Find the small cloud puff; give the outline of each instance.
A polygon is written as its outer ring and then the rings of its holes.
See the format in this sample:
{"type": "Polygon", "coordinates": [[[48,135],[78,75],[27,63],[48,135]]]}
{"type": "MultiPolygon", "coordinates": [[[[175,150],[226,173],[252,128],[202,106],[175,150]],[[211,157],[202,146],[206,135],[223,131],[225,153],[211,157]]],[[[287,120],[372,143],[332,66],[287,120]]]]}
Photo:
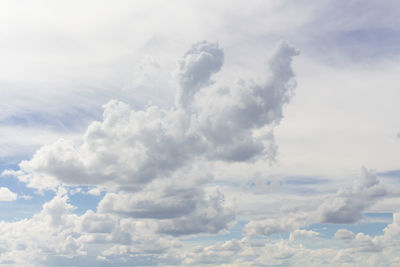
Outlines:
{"type": "Polygon", "coordinates": [[[17,199],[18,195],[15,193],[9,190],[9,188],[5,187],[0,187],[0,201],[5,202],[15,201],[17,199]]]}

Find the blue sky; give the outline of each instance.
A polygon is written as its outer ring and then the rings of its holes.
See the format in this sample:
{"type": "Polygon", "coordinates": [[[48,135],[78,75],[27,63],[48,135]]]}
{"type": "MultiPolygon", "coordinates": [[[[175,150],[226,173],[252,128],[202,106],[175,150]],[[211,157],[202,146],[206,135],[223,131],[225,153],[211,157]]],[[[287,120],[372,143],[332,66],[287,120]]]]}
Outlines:
{"type": "Polygon", "coordinates": [[[9,266],[397,266],[400,261],[400,194],[399,173],[400,129],[399,112],[400,4],[395,1],[214,1],[102,1],[5,1],[0,4],[0,57],[0,109],[0,265],[9,266]]]}

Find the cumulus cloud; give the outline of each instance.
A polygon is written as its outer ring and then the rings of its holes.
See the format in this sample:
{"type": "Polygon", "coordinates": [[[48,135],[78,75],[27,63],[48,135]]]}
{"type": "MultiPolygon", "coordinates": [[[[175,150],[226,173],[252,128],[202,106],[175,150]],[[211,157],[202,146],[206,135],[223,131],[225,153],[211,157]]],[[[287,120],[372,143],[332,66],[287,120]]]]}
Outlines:
{"type": "Polygon", "coordinates": [[[383,185],[378,180],[374,171],[369,171],[363,167],[361,175],[356,178],[352,188],[344,188],[338,191],[335,195],[327,197],[317,211],[321,217],[321,222],[328,223],[354,223],[358,221],[362,218],[364,212],[373,204],[387,195],[387,191],[383,185]]]}
{"type": "Polygon", "coordinates": [[[398,238],[389,234],[389,229],[393,229],[393,225],[397,225],[397,218],[394,217],[392,224],[385,228],[383,235],[371,236],[361,232],[356,234],[346,229],[339,229],[335,234],[335,241],[327,238],[315,231],[309,230],[296,230],[292,232],[288,239],[284,238],[278,239],[261,239],[258,237],[254,239],[246,237],[240,240],[233,239],[223,243],[217,243],[207,247],[197,247],[185,254],[184,263],[191,264],[219,264],[223,262],[229,266],[256,266],[260,265],[273,266],[277,265],[300,266],[392,266],[391,264],[399,259],[398,254],[398,250],[400,246],[398,238]],[[306,239],[311,239],[313,243],[301,242],[306,239]]]}
{"type": "MultiPolygon", "coordinates": [[[[359,234],[358,241],[351,244],[345,248],[335,247],[335,246],[327,248],[313,245],[297,244],[284,239],[266,242],[259,246],[252,246],[251,243],[244,240],[234,240],[238,248],[234,251],[223,249],[221,244],[214,245],[204,248],[194,250],[190,253],[186,253],[185,263],[192,264],[212,264],[216,265],[222,262],[226,264],[221,266],[256,266],[260,265],[271,266],[281,265],[296,266],[376,266],[390,266],[394,259],[397,259],[396,252],[397,246],[389,246],[385,251],[385,248],[377,249],[374,245],[370,246],[374,239],[366,235],[359,234]]],[[[324,240],[326,244],[320,243],[318,245],[329,246],[333,244],[328,240],[324,240]]]]}
{"type": "MultiPolygon", "coordinates": [[[[355,178],[351,187],[345,187],[340,189],[334,194],[329,194],[315,199],[307,205],[303,206],[296,206],[289,209],[283,208],[278,218],[270,218],[250,221],[245,227],[244,232],[247,236],[265,235],[266,236],[277,233],[291,232],[308,225],[316,223],[328,223],[349,224],[359,222],[363,217],[364,212],[376,202],[384,198],[389,194],[384,185],[380,183],[374,171],[363,168],[360,175],[355,178]]],[[[338,236],[339,240],[342,234],[339,231],[338,236]]]]}
{"type": "MultiPolygon", "coordinates": [[[[150,254],[156,264],[164,256],[163,262],[178,261],[181,256],[175,257],[170,250],[179,245],[173,241],[176,236],[223,232],[235,222],[235,213],[232,205],[217,188],[208,185],[214,176],[206,171],[204,166],[211,166],[216,160],[227,163],[252,161],[258,157],[274,158],[273,128],[282,120],[282,107],[291,100],[295,86],[291,60],[299,51],[285,43],[280,43],[272,54],[268,64],[269,71],[265,71],[265,81],[261,83],[240,80],[232,85],[223,85],[211,80],[213,74],[221,69],[224,58],[223,50],[217,44],[204,41],[193,45],[178,62],[177,69],[174,74],[177,81],[176,106],[166,109],[153,105],[143,110],[134,110],[127,104],[113,99],[105,105],[102,120],[91,123],[80,142],[63,139],[42,147],[29,160],[21,161],[19,170],[5,170],[2,175],[13,175],[30,187],[42,190],[55,190],[61,186],[90,186],[89,194],[98,194],[100,190],[106,191],[95,212],[90,210],[79,216],[73,213],[74,208],[69,202],[65,191],[60,189],[54,199],[44,204],[41,212],[30,219],[14,223],[3,223],[10,233],[9,240],[15,240],[25,235],[24,247],[32,252],[31,258],[49,251],[47,260],[52,257],[85,255],[95,247],[100,248],[99,259],[114,260],[134,257],[139,264],[143,259],[141,254],[150,254]],[[33,241],[39,235],[50,236],[48,242],[36,245],[33,241]],[[37,229],[37,233],[31,233],[26,230],[13,230],[22,228],[37,229]],[[57,242],[64,244],[57,248],[57,242]]],[[[224,245],[222,250],[233,251],[240,248],[239,244],[232,242],[224,245]]]]}
{"type": "Polygon", "coordinates": [[[316,238],[319,234],[318,232],[310,230],[302,230],[298,229],[290,233],[289,239],[290,241],[294,241],[306,239],[312,239],[316,238]]]}
{"type": "Polygon", "coordinates": [[[268,236],[273,234],[280,233],[290,232],[295,230],[304,225],[305,225],[307,217],[303,214],[298,213],[297,215],[283,217],[282,219],[266,219],[262,220],[252,221],[247,224],[244,229],[244,234],[248,236],[252,236],[263,235],[268,236]]]}
{"type": "Polygon", "coordinates": [[[159,221],[158,232],[168,234],[175,236],[202,233],[218,233],[232,225],[235,218],[235,213],[231,206],[224,204],[224,195],[218,191],[211,191],[211,192],[200,194],[201,199],[197,200],[195,210],[174,220],[166,221],[159,221]]]}
{"type": "Polygon", "coordinates": [[[392,224],[390,224],[383,230],[385,235],[385,236],[392,237],[398,235],[400,235],[400,213],[396,212],[397,213],[393,213],[393,220],[392,224]]]}
{"type": "Polygon", "coordinates": [[[273,128],[282,118],[282,108],[291,98],[295,84],[291,67],[292,57],[298,54],[297,50],[285,43],[280,43],[270,58],[269,64],[270,74],[263,84],[242,81],[230,87],[221,88],[210,84],[210,75],[219,70],[223,62],[223,51],[217,44],[203,41],[194,45],[179,62],[177,75],[180,86],[177,97],[182,104],[170,109],[163,109],[153,105],[144,110],[132,110],[129,105],[114,99],[105,105],[102,121],[96,121],[90,124],[80,144],[61,139],[54,143],[40,148],[31,159],[21,162],[19,172],[7,171],[3,174],[12,174],[32,187],[43,189],[55,188],[58,184],[75,185],[103,185],[110,188],[137,191],[155,179],[169,177],[175,172],[192,164],[194,160],[248,161],[260,155],[271,156],[271,131],[266,131],[265,127],[273,128]]]}
{"type": "Polygon", "coordinates": [[[353,247],[362,252],[379,252],[382,250],[383,246],[380,241],[380,238],[375,237],[374,239],[370,236],[363,233],[358,233],[355,237],[352,242],[353,247]]]}
{"type": "MultiPolygon", "coordinates": [[[[163,254],[165,263],[165,253],[177,246],[169,237],[205,233],[218,233],[228,228],[235,220],[234,209],[217,188],[205,187],[213,177],[202,170],[194,170],[203,163],[218,161],[233,162],[246,162],[260,156],[273,158],[274,148],[272,130],[282,118],[282,108],[291,98],[295,84],[291,63],[292,57],[298,54],[297,50],[284,43],[279,44],[269,60],[269,75],[263,83],[241,81],[227,86],[212,82],[211,76],[221,69],[224,57],[222,49],[217,44],[204,41],[193,45],[179,62],[175,75],[178,85],[176,106],[168,109],[152,106],[142,110],[134,110],[127,104],[113,99],[104,106],[103,119],[90,124],[80,142],[62,139],[40,148],[30,160],[21,161],[19,170],[5,170],[2,175],[13,175],[29,186],[40,190],[55,189],[61,185],[68,186],[89,185],[92,189],[88,192],[95,194],[100,190],[108,191],[100,202],[96,211],[88,211],[80,216],[73,214],[74,207],[68,203],[68,196],[61,192],[51,201],[44,204],[41,212],[30,219],[14,223],[4,223],[4,228],[9,230],[9,240],[15,240],[25,235],[23,244],[18,245],[33,253],[28,257],[38,260],[34,255],[42,255],[47,250],[47,260],[62,255],[68,257],[84,255],[96,244],[102,248],[98,259],[136,258],[137,262],[143,260],[139,254],[151,254],[155,263],[160,259],[156,255],[163,254]],[[48,242],[37,244],[32,241],[39,237],[25,230],[15,230],[23,227],[37,230],[37,235],[43,235],[48,242]],[[147,236],[143,239],[139,232],[147,236]],[[64,243],[60,248],[56,243],[64,243]],[[160,239],[160,234],[166,238],[160,239]]],[[[232,244],[223,246],[230,251],[236,246],[232,244]]],[[[180,261],[177,256],[166,257],[172,261],[180,261]]],[[[4,253],[4,260],[14,258],[4,253]]]]}
{"type": "Polygon", "coordinates": [[[0,222],[1,226],[0,234],[2,239],[7,241],[1,245],[3,253],[0,254],[0,261],[12,261],[16,264],[25,264],[31,260],[40,261],[47,256],[57,255],[72,256],[86,254],[80,249],[82,248],[73,236],[74,228],[74,223],[77,216],[71,213],[74,207],[67,203],[67,196],[60,193],[49,202],[45,203],[41,211],[30,219],[26,219],[16,222],[0,222]]]}
{"type": "Polygon", "coordinates": [[[210,246],[205,247],[199,246],[188,252],[187,252],[183,261],[184,263],[189,265],[202,264],[218,264],[225,263],[225,264],[233,262],[236,255],[240,255],[241,251],[246,247],[242,240],[233,239],[225,242],[219,242],[210,246]]]}
{"type": "Polygon", "coordinates": [[[98,205],[98,212],[106,214],[115,214],[119,216],[141,219],[150,219],[155,231],[161,233],[175,236],[202,233],[216,233],[227,228],[235,219],[234,209],[229,203],[225,203],[223,194],[216,189],[205,189],[201,184],[208,180],[204,180],[200,181],[195,184],[175,179],[167,180],[155,181],[147,186],[141,191],[134,194],[121,192],[117,193],[107,193],[98,205]]]}
{"type": "MultiPolygon", "coordinates": [[[[169,250],[180,246],[179,241],[155,235],[144,224],[129,218],[123,218],[110,214],[99,213],[89,210],[80,216],[73,213],[75,207],[71,205],[65,190],[59,190],[56,196],[48,202],[44,203],[40,212],[31,218],[15,222],[0,222],[0,238],[5,241],[0,245],[0,262],[8,262],[17,265],[23,265],[35,263],[41,265],[65,265],[71,260],[76,264],[82,265],[84,261],[79,263],[82,257],[91,258],[94,262],[98,256],[113,258],[113,256],[121,258],[142,254],[149,256],[153,255],[159,262],[166,261],[164,253],[169,250]],[[96,250],[94,257],[92,254],[96,250]]],[[[122,262],[114,260],[118,266],[122,262]]]]}
{"type": "Polygon", "coordinates": [[[13,201],[17,199],[17,194],[9,190],[9,188],[5,187],[0,187],[0,201],[4,201],[6,202],[13,201]]]}
{"type": "MultiPolygon", "coordinates": [[[[19,163],[20,170],[5,170],[2,175],[13,175],[30,187],[42,190],[55,190],[61,186],[91,185],[90,193],[99,193],[99,189],[107,191],[95,211],[88,210],[81,216],[73,214],[74,207],[68,203],[67,193],[60,189],[55,198],[44,205],[42,211],[31,219],[15,223],[5,224],[9,230],[19,228],[22,223],[28,228],[48,229],[49,243],[35,244],[29,240],[39,238],[21,230],[19,234],[27,234],[25,247],[37,255],[42,255],[45,250],[54,256],[85,255],[92,244],[103,244],[99,259],[114,259],[124,257],[138,257],[137,262],[141,261],[139,254],[152,254],[169,253],[172,244],[169,237],[205,233],[218,233],[227,229],[235,221],[235,213],[231,203],[226,201],[223,194],[216,188],[206,187],[213,177],[198,166],[216,161],[233,162],[250,162],[259,157],[274,158],[273,128],[282,120],[282,107],[291,100],[296,83],[291,65],[292,57],[299,53],[296,49],[285,43],[280,43],[270,57],[265,82],[261,83],[240,80],[232,85],[224,85],[211,81],[211,76],[222,68],[224,57],[223,51],[218,44],[203,41],[193,45],[179,61],[175,75],[179,86],[176,96],[176,106],[168,109],[152,106],[142,110],[134,110],[127,104],[113,99],[105,105],[102,120],[90,123],[80,143],[70,140],[62,139],[38,149],[31,159],[19,163]],[[56,242],[63,242],[65,248],[57,248],[56,242]],[[139,233],[146,234],[147,238],[143,239],[139,233]],[[160,233],[167,239],[159,239],[160,233]]],[[[268,232],[295,227],[283,221],[283,226],[270,225],[268,232]]],[[[236,243],[223,245],[223,250],[233,251],[241,246],[236,243]]],[[[171,255],[171,260],[180,259],[171,255]]],[[[157,263],[157,255],[152,259],[157,263]]]]}
{"type": "Polygon", "coordinates": [[[352,232],[346,229],[340,229],[335,233],[334,237],[337,239],[342,240],[353,240],[355,238],[355,234],[352,232]]]}

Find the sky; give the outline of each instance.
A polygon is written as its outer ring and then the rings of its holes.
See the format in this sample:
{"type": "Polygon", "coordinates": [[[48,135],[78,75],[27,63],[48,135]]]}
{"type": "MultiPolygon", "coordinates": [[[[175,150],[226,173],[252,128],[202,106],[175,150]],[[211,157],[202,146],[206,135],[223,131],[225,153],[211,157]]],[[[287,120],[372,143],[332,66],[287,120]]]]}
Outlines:
{"type": "Polygon", "coordinates": [[[398,102],[400,98],[400,4],[394,0],[338,0],[170,1],[63,1],[1,1],[0,9],[0,265],[5,266],[388,266],[400,266],[400,106],[398,102]]]}

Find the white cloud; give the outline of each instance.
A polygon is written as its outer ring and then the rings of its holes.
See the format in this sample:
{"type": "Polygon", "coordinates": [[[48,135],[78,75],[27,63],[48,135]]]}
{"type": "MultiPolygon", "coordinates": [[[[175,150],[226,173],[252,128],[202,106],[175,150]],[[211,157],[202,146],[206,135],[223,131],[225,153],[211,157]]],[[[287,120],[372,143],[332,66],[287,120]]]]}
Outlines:
{"type": "MultiPolygon", "coordinates": [[[[52,144],[44,146],[37,151],[31,160],[21,162],[19,171],[4,171],[3,175],[14,175],[29,186],[39,189],[54,189],[59,185],[98,185],[111,190],[121,190],[131,192],[107,193],[99,205],[99,212],[106,214],[110,213],[129,218],[146,219],[156,232],[173,236],[221,232],[231,225],[236,217],[230,202],[224,203],[224,195],[220,191],[203,188],[211,177],[197,175],[192,169],[203,161],[245,162],[261,155],[273,158],[275,151],[270,150],[272,139],[271,129],[282,119],[282,106],[291,99],[295,85],[293,72],[291,66],[292,57],[298,54],[297,50],[285,43],[280,43],[269,60],[270,75],[266,82],[260,84],[242,81],[231,87],[223,87],[219,84],[211,84],[210,75],[220,69],[224,54],[217,44],[203,42],[195,44],[178,64],[177,78],[180,85],[177,96],[178,106],[167,110],[152,105],[143,111],[134,111],[127,104],[113,100],[104,106],[103,121],[91,123],[85,134],[81,145],[68,140],[61,139],[52,144]]],[[[99,226],[91,226],[87,223],[87,228],[104,229],[99,226]]]]}
{"type": "Polygon", "coordinates": [[[24,264],[31,263],[32,260],[39,261],[46,257],[44,253],[46,251],[48,256],[55,255],[63,255],[67,256],[76,255],[81,255],[86,254],[81,250],[82,248],[73,237],[74,225],[77,216],[70,213],[73,208],[67,201],[67,197],[59,194],[52,200],[44,204],[41,212],[35,215],[30,219],[26,219],[16,222],[1,222],[1,229],[0,234],[7,242],[2,249],[3,253],[0,256],[0,261],[5,261],[9,260],[14,262],[14,264],[24,264]]]}
{"type": "Polygon", "coordinates": [[[186,53],[184,59],[191,63],[180,64],[179,80],[191,81],[190,83],[182,82],[178,98],[185,92],[185,108],[163,109],[153,105],[142,111],[134,111],[127,104],[113,100],[104,106],[103,121],[90,124],[80,145],[76,145],[72,141],[60,139],[55,143],[41,147],[31,159],[20,163],[20,171],[4,173],[14,174],[29,186],[41,189],[52,189],[60,183],[71,185],[103,185],[130,191],[136,191],[155,179],[167,177],[182,168],[190,165],[195,160],[249,161],[260,155],[274,157],[274,151],[270,151],[271,135],[262,133],[265,127],[273,128],[282,118],[282,106],[289,101],[295,86],[291,65],[292,57],[298,54],[297,50],[282,42],[274,52],[269,62],[271,72],[268,80],[261,84],[250,82],[242,82],[232,87],[207,86],[211,73],[217,71],[222,63],[222,50],[215,44],[202,42],[195,45],[186,53]],[[204,73],[199,77],[193,75],[192,70],[200,67],[204,73]],[[188,101],[187,96],[194,98],[192,102],[188,101]]]}
{"type": "Polygon", "coordinates": [[[312,239],[316,238],[319,234],[320,233],[310,230],[302,230],[298,229],[290,233],[289,240],[291,241],[295,241],[305,239],[312,239]]]}
{"type": "Polygon", "coordinates": [[[282,206],[280,214],[273,218],[254,220],[251,221],[245,226],[244,233],[249,236],[263,235],[268,236],[275,233],[282,233],[295,231],[296,229],[316,223],[324,223],[349,224],[358,222],[363,218],[363,214],[375,203],[390,195],[384,185],[378,180],[374,171],[363,168],[361,174],[355,178],[352,187],[348,188],[345,187],[340,189],[334,194],[326,194],[319,197],[315,197],[310,200],[304,200],[304,203],[298,203],[291,207],[282,206]]]}
{"type": "MultiPolygon", "coordinates": [[[[205,247],[197,247],[185,254],[184,262],[188,264],[219,264],[223,262],[229,266],[253,266],[260,265],[273,266],[277,265],[300,266],[385,266],[389,266],[398,259],[398,249],[400,245],[397,238],[393,239],[387,238],[387,234],[374,236],[375,237],[362,233],[355,234],[347,229],[339,229],[335,235],[335,240],[325,237],[317,232],[310,230],[299,230],[293,231],[288,241],[284,238],[277,239],[258,239],[244,238],[241,240],[232,239],[224,243],[218,243],[205,247]],[[306,242],[308,238],[310,242],[306,242]]],[[[392,224],[395,224],[395,218],[392,224]]]]}
{"type": "Polygon", "coordinates": [[[340,229],[335,233],[334,237],[337,239],[344,240],[353,240],[355,238],[355,234],[352,232],[346,229],[340,229]]]}
{"type": "Polygon", "coordinates": [[[390,224],[383,230],[385,235],[386,236],[393,237],[400,234],[400,213],[396,212],[397,213],[393,213],[393,220],[392,224],[390,224]]]}
{"type": "MultiPolygon", "coordinates": [[[[22,161],[18,171],[6,170],[2,175],[14,175],[29,186],[41,190],[58,188],[62,185],[89,185],[109,191],[100,202],[96,212],[88,211],[80,216],[72,214],[74,207],[68,203],[67,191],[59,191],[54,199],[44,204],[41,212],[23,223],[42,229],[48,228],[52,237],[51,242],[38,246],[29,243],[36,236],[26,234],[28,245],[24,245],[34,254],[42,256],[44,249],[51,252],[46,262],[60,255],[72,257],[86,254],[94,244],[101,244],[100,259],[113,259],[134,256],[139,263],[142,259],[140,254],[155,254],[153,260],[159,261],[157,254],[170,253],[172,236],[191,235],[205,233],[213,234],[225,231],[235,221],[235,212],[231,204],[218,189],[205,186],[212,180],[212,173],[203,172],[202,161],[206,166],[208,161],[245,162],[261,155],[272,157],[269,142],[273,142],[271,129],[282,119],[282,106],[290,100],[295,86],[290,59],[299,52],[285,43],[280,43],[269,61],[270,75],[266,82],[260,83],[242,81],[230,87],[210,83],[210,74],[220,69],[224,52],[216,44],[201,42],[192,47],[178,66],[177,77],[181,81],[177,99],[185,94],[184,107],[180,104],[174,108],[167,109],[151,106],[142,111],[133,111],[128,104],[113,99],[104,106],[103,120],[90,124],[81,143],[63,139],[40,148],[29,161],[22,161]],[[201,68],[201,77],[194,76],[193,70],[201,68]],[[64,246],[57,249],[56,242],[64,242],[64,246]],[[138,233],[145,234],[148,238],[141,237],[138,233]],[[158,238],[165,235],[165,241],[158,238]]],[[[22,221],[6,226],[18,228],[22,221]]]]}
{"type": "Polygon", "coordinates": [[[234,210],[231,204],[224,201],[224,195],[217,190],[204,189],[203,185],[205,181],[194,183],[174,179],[170,180],[165,180],[155,181],[143,188],[140,192],[134,193],[107,193],[98,205],[98,212],[107,214],[109,213],[124,217],[140,219],[150,219],[156,232],[176,236],[203,233],[217,233],[228,228],[233,222],[235,218],[234,210]]]}
{"type": "Polygon", "coordinates": [[[320,206],[317,212],[321,217],[321,222],[328,223],[354,223],[360,220],[367,208],[371,207],[377,201],[387,196],[387,191],[383,185],[379,183],[375,173],[364,168],[363,167],[361,175],[355,179],[353,187],[349,189],[345,188],[341,189],[334,195],[326,198],[320,206]]]}
{"type": "MultiPolygon", "coordinates": [[[[64,190],[59,190],[56,196],[48,202],[44,203],[41,211],[29,219],[25,219],[15,222],[0,222],[1,229],[0,233],[1,239],[6,241],[1,244],[0,263],[10,262],[20,265],[32,264],[49,265],[65,265],[70,261],[81,264],[82,257],[95,261],[97,256],[106,256],[112,258],[112,254],[120,258],[136,255],[153,255],[160,262],[166,262],[164,253],[181,245],[179,241],[155,235],[145,224],[130,219],[117,217],[111,214],[96,213],[90,210],[79,216],[72,212],[76,208],[69,203],[69,199],[64,190]]],[[[117,264],[120,260],[114,259],[117,264]]]]}
{"type": "Polygon", "coordinates": [[[0,201],[7,201],[5,202],[13,201],[17,199],[17,194],[9,190],[9,188],[5,187],[0,187],[0,201]]]}
{"type": "Polygon", "coordinates": [[[372,238],[368,235],[362,233],[358,233],[355,237],[352,242],[353,247],[362,252],[379,252],[383,249],[383,245],[377,237],[373,238],[372,238]]]}
{"type": "Polygon", "coordinates": [[[240,255],[242,250],[245,246],[242,240],[233,239],[225,242],[219,242],[210,246],[204,247],[199,246],[194,248],[193,250],[186,253],[183,263],[188,265],[203,264],[223,264],[223,263],[227,264],[233,262],[236,255],[240,255]]]}
{"type": "Polygon", "coordinates": [[[295,230],[306,224],[305,221],[307,218],[304,213],[303,216],[299,213],[293,216],[288,216],[281,219],[268,219],[252,221],[245,225],[244,234],[249,236],[253,236],[264,235],[268,236],[273,234],[280,233],[290,232],[295,230]]]}

